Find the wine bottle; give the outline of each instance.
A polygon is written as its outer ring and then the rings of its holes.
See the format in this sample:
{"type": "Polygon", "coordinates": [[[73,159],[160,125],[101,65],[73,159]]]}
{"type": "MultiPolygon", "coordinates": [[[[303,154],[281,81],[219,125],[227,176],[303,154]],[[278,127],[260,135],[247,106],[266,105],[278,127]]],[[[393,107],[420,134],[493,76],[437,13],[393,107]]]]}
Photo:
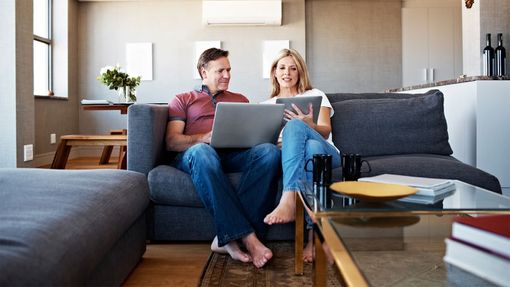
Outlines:
{"type": "Polygon", "coordinates": [[[498,33],[497,36],[498,41],[498,45],[495,50],[495,67],[496,65],[495,71],[495,75],[500,76],[504,76],[506,73],[506,51],[504,47],[503,48],[502,37],[502,33],[498,33]]]}
{"type": "Polygon", "coordinates": [[[486,35],[486,46],[483,50],[483,75],[488,76],[493,76],[494,74],[494,56],[495,52],[494,50],[491,46],[491,34],[489,33],[487,34],[486,35]]]}

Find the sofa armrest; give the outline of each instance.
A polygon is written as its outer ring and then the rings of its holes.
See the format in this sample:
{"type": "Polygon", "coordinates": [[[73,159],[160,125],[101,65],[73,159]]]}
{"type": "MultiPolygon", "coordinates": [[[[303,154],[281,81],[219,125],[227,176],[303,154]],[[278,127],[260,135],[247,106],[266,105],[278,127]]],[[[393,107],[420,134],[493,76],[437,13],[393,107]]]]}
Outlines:
{"type": "Polygon", "coordinates": [[[168,105],[142,104],[134,104],[129,107],[128,112],[128,125],[127,164],[127,169],[143,173],[146,175],[162,160],[165,153],[165,141],[166,127],[168,119],[168,105]]]}

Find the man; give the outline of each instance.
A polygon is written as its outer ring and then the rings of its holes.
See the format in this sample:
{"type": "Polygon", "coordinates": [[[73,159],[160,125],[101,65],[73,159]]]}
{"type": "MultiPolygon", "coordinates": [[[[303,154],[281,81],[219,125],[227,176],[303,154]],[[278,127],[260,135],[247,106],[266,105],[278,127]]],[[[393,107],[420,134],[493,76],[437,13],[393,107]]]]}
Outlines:
{"type": "Polygon", "coordinates": [[[258,268],[263,267],[274,255],[258,238],[266,229],[263,219],[274,203],[275,195],[271,190],[270,186],[278,171],[280,162],[280,151],[274,144],[261,144],[248,149],[220,149],[216,150],[209,145],[216,104],[220,102],[248,102],[247,98],[240,94],[227,91],[230,79],[231,68],[228,58],[228,51],[211,48],[202,53],[198,61],[197,68],[202,80],[202,87],[190,92],[177,95],[169,104],[169,121],[167,125],[166,141],[168,150],[178,152],[174,162],[175,167],[189,174],[204,205],[213,218],[217,234],[211,245],[211,249],[216,252],[228,253],[233,259],[245,262],[251,262],[258,268]],[[242,172],[239,188],[234,190],[223,170],[230,172],[242,172]],[[238,239],[244,244],[248,252],[244,252],[240,247],[238,239]]]}

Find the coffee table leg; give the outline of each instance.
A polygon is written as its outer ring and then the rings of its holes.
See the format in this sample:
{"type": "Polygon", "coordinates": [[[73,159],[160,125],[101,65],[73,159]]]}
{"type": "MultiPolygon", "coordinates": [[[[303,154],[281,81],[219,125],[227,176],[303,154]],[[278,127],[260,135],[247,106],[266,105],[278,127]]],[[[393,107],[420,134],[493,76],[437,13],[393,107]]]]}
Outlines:
{"type": "Polygon", "coordinates": [[[295,275],[303,275],[303,257],[304,235],[304,207],[302,202],[299,196],[297,196],[296,199],[295,223],[295,275]]]}
{"type": "Polygon", "coordinates": [[[314,243],[315,249],[314,272],[314,286],[318,286],[322,287],[327,285],[327,261],[322,245],[321,239],[318,233],[319,231],[314,228],[314,243]]]}

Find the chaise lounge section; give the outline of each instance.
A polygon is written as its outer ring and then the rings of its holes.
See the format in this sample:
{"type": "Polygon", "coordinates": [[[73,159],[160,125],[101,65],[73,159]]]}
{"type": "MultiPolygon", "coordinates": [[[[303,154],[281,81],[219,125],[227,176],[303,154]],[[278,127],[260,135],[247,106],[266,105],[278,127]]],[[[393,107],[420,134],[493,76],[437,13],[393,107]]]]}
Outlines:
{"type": "Polygon", "coordinates": [[[119,170],[58,170],[17,168],[19,169],[0,169],[0,286],[120,286],[141,258],[146,248],[146,226],[145,211],[149,202],[147,181],[145,175],[131,171],[119,170]]]}

